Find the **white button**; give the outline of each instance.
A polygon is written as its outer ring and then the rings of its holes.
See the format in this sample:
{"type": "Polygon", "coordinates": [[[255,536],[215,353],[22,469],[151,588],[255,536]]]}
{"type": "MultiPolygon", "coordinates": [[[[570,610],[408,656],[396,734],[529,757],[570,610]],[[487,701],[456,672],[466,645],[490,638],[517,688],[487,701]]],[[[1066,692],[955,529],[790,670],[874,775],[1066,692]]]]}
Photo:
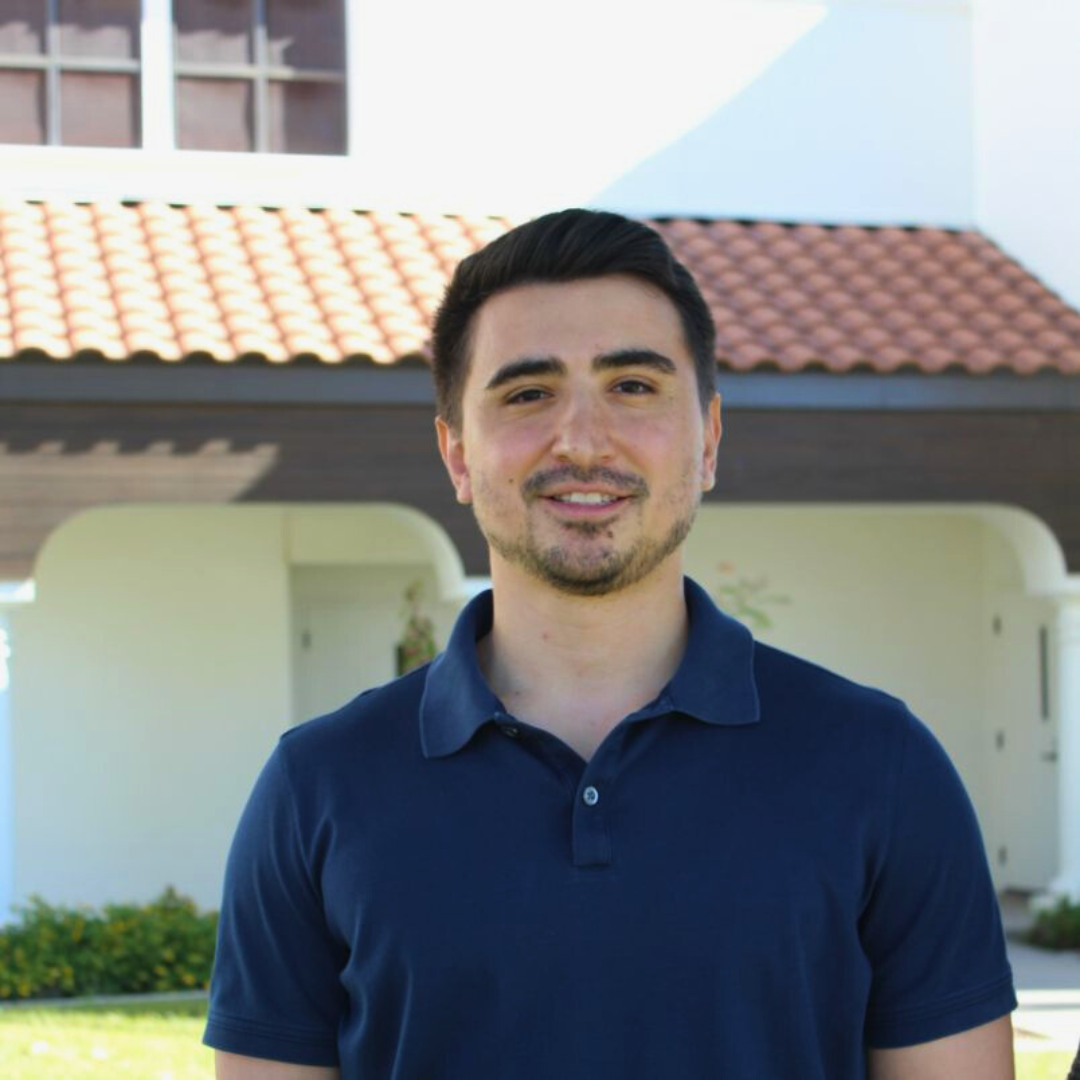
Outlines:
{"type": "Polygon", "coordinates": [[[582,799],[587,806],[595,806],[599,800],[599,793],[595,786],[587,786],[582,793],[582,799]]]}

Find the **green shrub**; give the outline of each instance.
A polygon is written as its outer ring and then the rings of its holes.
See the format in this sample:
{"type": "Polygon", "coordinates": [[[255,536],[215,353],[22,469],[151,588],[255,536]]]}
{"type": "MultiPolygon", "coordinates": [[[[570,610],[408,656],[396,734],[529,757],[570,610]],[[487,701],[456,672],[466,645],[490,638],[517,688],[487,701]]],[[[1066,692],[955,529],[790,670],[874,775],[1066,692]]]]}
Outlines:
{"type": "Polygon", "coordinates": [[[159,898],[147,905],[106,905],[98,912],[88,906],[75,909],[50,906],[35,895],[27,907],[17,908],[18,921],[0,929],[0,1000],[197,989],[208,987],[216,935],[217,913],[199,913],[193,901],[180,895],[170,885],[159,898]]]}
{"type": "Polygon", "coordinates": [[[1070,903],[1068,899],[1063,897],[1054,906],[1039,912],[1033,925],[1027,935],[1027,940],[1032,944],[1053,949],[1080,949],[1080,904],[1070,903]]]}

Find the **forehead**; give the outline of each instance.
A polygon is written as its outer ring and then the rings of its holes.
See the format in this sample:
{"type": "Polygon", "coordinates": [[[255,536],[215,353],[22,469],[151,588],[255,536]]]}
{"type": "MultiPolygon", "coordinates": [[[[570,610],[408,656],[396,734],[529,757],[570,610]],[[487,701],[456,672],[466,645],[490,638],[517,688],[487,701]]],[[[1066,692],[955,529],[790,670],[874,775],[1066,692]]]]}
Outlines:
{"type": "Polygon", "coordinates": [[[674,304],[662,291],[646,282],[622,274],[563,283],[538,283],[518,286],[499,293],[485,302],[475,315],[472,330],[470,375],[489,374],[506,362],[525,357],[555,357],[571,364],[578,360],[589,363],[597,354],[628,348],[650,348],[692,368],[692,361],[685,342],[681,320],[674,304]]]}

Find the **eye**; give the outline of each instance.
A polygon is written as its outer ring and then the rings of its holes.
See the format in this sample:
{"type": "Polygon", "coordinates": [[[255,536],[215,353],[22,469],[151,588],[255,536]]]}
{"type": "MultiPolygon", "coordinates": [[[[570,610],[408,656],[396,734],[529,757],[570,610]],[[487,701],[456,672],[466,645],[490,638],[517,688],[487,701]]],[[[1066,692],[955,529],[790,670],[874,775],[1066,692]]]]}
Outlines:
{"type": "Polygon", "coordinates": [[[541,400],[547,395],[547,391],[538,387],[526,387],[515,391],[508,395],[505,399],[506,404],[512,405],[519,404],[527,404],[541,400]]]}
{"type": "Polygon", "coordinates": [[[654,393],[654,389],[652,385],[645,381],[637,378],[625,378],[617,382],[614,388],[621,393],[633,395],[644,395],[654,393]]]}

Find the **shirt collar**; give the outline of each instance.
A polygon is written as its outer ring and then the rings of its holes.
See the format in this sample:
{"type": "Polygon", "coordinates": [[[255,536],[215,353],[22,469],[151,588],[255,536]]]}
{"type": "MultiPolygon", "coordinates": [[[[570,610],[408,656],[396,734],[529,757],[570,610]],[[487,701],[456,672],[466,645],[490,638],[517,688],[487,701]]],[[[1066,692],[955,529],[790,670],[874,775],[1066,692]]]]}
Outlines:
{"type": "MultiPolygon", "coordinates": [[[[743,725],[759,721],[759,704],[753,669],[754,640],[748,628],[720,610],[705,591],[689,578],[683,579],[689,622],[689,636],[684,656],[673,677],[653,703],[633,715],[639,719],[676,711],[713,725],[743,725]]],[[[493,613],[492,592],[488,589],[469,602],[458,617],[446,648],[429,666],[420,707],[420,732],[422,751],[427,758],[448,756],[465,746],[481,726],[507,713],[488,685],[477,663],[476,642],[491,630],[493,613]]]]}

